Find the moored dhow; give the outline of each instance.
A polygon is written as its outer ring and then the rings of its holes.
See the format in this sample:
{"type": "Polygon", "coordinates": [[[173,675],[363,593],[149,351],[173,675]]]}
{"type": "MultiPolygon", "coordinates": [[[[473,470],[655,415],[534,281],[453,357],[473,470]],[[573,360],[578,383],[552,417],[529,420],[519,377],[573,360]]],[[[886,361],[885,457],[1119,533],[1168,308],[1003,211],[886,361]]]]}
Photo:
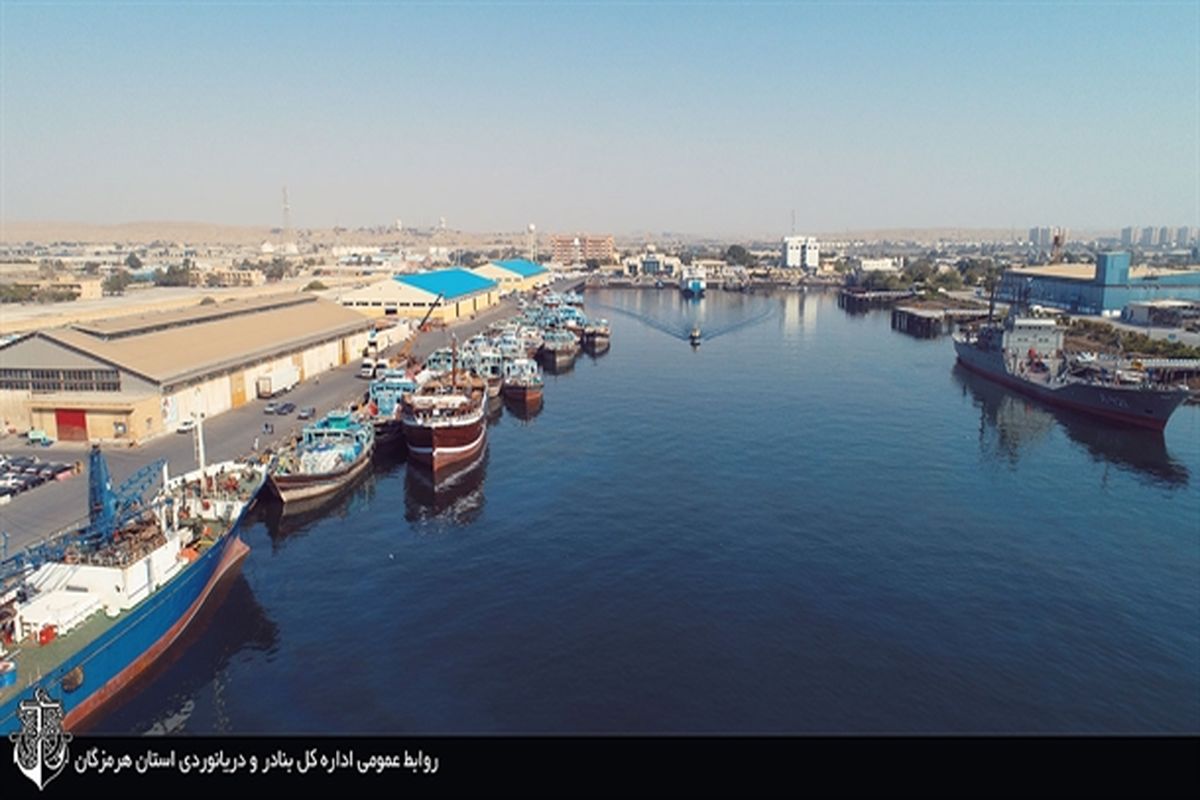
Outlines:
{"type": "Polygon", "coordinates": [[[487,385],[485,380],[465,370],[453,369],[448,373],[428,380],[414,392],[404,395],[401,407],[401,418],[410,461],[427,465],[436,471],[474,457],[483,448],[486,436],[485,420],[487,385]]]}
{"type": "Polygon", "coordinates": [[[1050,404],[1104,418],[1117,423],[1162,431],[1174,411],[1190,394],[1187,387],[1153,383],[1149,375],[1134,364],[1124,365],[1116,361],[1104,367],[1094,358],[1073,358],[1064,351],[1064,333],[1054,320],[1009,315],[1002,324],[987,324],[977,331],[955,333],[953,339],[958,361],[966,368],[1015,390],[1050,404]]]}
{"type": "Polygon", "coordinates": [[[370,384],[367,413],[374,427],[375,448],[377,452],[385,452],[399,446],[403,441],[403,430],[399,415],[400,402],[403,394],[416,390],[417,383],[402,370],[388,369],[370,384]]]}
{"type": "Polygon", "coordinates": [[[75,730],[87,723],[175,643],[225,576],[235,570],[250,549],[239,538],[240,526],[266,480],[265,466],[230,462],[205,465],[200,444],[200,469],[168,478],[164,461],[145,466],[114,491],[105,461],[97,447],[89,455],[89,525],[79,530],[60,534],[0,564],[0,675],[0,731],[13,732],[22,727],[22,707],[46,698],[61,703],[64,727],[75,730]],[[160,472],[165,483],[150,499],[142,496],[160,472]]]}
{"type": "Polygon", "coordinates": [[[504,363],[504,376],[503,391],[505,400],[515,404],[529,405],[540,404],[543,392],[543,380],[540,369],[535,361],[528,359],[515,359],[504,363]]]}
{"type": "Polygon", "coordinates": [[[558,328],[553,328],[546,331],[543,337],[543,343],[540,354],[547,366],[553,370],[561,370],[573,364],[579,349],[578,340],[574,334],[566,330],[558,328]]]}
{"type": "Polygon", "coordinates": [[[370,464],[375,444],[375,429],[372,423],[358,420],[347,410],[332,411],[315,423],[304,428],[299,441],[292,447],[279,454],[271,471],[271,481],[284,504],[300,501],[310,501],[331,496],[365,473],[370,464]]]}

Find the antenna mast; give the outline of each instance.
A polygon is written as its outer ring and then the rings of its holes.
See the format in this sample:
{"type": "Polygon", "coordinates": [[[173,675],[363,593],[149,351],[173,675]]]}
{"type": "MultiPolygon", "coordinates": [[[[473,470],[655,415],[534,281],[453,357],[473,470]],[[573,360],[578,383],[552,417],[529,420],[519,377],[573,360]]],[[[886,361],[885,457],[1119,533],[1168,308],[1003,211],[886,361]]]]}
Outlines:
{"type": "Polygon", "coordinates": [[[288,196],[288,190],[286,184],[282,189],[282,231],[285,244],[290,239],[291,225],[291,209],[288,196]]]}

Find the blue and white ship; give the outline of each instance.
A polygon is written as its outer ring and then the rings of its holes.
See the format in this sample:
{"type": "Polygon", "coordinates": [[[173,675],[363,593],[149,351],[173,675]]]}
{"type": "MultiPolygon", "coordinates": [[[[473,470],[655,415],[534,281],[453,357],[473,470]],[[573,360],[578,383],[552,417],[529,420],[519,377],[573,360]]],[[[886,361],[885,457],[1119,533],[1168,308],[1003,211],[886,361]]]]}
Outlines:
{"type": "Polygon", "coordinates": [[[705,271],[702,267],[694,266],[685,266],[682,270],[679,285],[681,291],[685,297],[702,297],[706,289],[706,276],[705,271]]]}
{"type": "Polygon", "coordinates": [[[64,727],[75,730],[88,723],[174,643],[194,619],[223,577],[235,571],[250,549],[239,538],[240,528],[266,480],[264,465],[225,462],[204,466],[202,438],[199,469],[171,478],[163,461],[146,466],[114,491],[102,453],[94,447],[89,458],[89,522],[86,527],[58,535],[0,564],[0,732],[14,732],[22,727],[22,707],[35,705],[34,692],[39,689],[62,706],[64,727]],[[164,484],[151,498],[143,496],[160,474],[164,484]]]}

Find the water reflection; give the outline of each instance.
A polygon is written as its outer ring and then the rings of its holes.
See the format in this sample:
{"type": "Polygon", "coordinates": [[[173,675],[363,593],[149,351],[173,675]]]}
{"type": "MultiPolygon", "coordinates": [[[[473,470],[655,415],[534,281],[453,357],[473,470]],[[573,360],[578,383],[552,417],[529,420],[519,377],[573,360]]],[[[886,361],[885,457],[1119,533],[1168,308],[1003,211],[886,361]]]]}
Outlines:
{"type": "Polygon", "coordinates": [[[1155,483],[1173,488],[1186,487],[1191,479],[1189,470],[1170,456],[1162,433],[1116,426],[1079,414],[1046,406],[1020,395],[968,371],[956,364],[953,373],[965,396],[970,395],[981,412],[979,429],[980,447],[986,452],[993,450],[1014,465],[1018,461],[1022,450],[1042,439],[1058,424],[1071,440],[1084,446],[1095,460],[1132,470],[1155,483]],[[988,435],[994,431],[994,441],[988,435]]]}
{"type": "Polygon", "coordinates": [[[195,697],[211,684],[217,700],[215,728],[227,731],[231,726],[224,720],[220,694],[226,678],[225,671],[235,656],[250,651],[270,652],[278,646],[279,628],[267,615],[244,576],[240,572],[219,584],[181,637],[145,672],[114,701],[117,705],[97,720],[91,733],[142,731],[153,735],[183,731],[196,706],[195,697]]]}
{"type": "Polygon", "coordinates": [[[542,410],[544,401],[542,395],[536,395],[535,399],[524,401],[507,397],[504,400],[504,404],[511,415],[524,422],[528,422],[540,414],[542,410]]]}
{"type": "Polygon", "coordinates": [[[443,518],[456,524],[468,524],[477,519],[484,506],[483,484],[486,474],[488,448],[485,448],[475,460],[461,467],[435,475],[428,469],[406,469],[405,480],[405,518],[411,522],[443,518]]]}
{"type": "MultiPolygon", "coordinates": [[[[331,497],[319,497],[304,501],[295,501],[285,504],[274,497],[260,504],[262,517],[273,545],[277,549],[287,538],[304,532],[316,522],[329,518],[348,519],[361,499],[370,502],[376,491],[376,479],[373,472],[368,471],[363,478],[331,497]]],[[[386,473],[388,463],[395,463],[395,457],[389,457],[380,465],[386,473]]]]}

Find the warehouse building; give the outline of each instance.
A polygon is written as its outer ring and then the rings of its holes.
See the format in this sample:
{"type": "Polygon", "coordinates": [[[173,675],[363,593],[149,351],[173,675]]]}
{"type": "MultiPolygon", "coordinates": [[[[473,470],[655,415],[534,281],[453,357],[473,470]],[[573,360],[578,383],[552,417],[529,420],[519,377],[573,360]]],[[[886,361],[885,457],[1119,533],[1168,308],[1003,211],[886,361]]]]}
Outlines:
{"type": "Polygon", "coordinates": [[[53,439],[81,441],[140,441],[173,429],[199,412],[209,417],[242,405],[255,397],[257,378],[294,367],[300,380],[362,357],[372,325],[369,320],[337,304],[308,295],[285,296],[194,306],[182,310],[112,318],[26,334],[0,347],[0,409],[7,429],[43,431],[53,439]]]}
{"type": "Polygon", "coordinates": [[[1095,264],[1058,264],[1005,271],[997,292],[998,299],[1008,302],[1022,301],[1054,307],[1078,313],[1114,315],[1131,303],[1168,299],[1200,301],[1200,267],[1185,269],[1170,269],[1145,266],[1131,266],[1129,252],[1107,252],[1098,254],[1095,264]]]}
{"type": "Polygon", "coordinates": [[[469,317],[496,304],[501,290],[499,282],[463,268],[457,267],[441,270],[395,276],[347,293],[338,298],[341,304],[370,317],[391,316],[422,318],[430,312],[430,319],[446,323],[469,317]]]}
{"type": "Polygon", "coordinates": [[[524,259],[493,261],[471,270],[475,274],[498,283],[502,291],[528,291],[550,281],[550,273],[543,265],[524,259]]]}

